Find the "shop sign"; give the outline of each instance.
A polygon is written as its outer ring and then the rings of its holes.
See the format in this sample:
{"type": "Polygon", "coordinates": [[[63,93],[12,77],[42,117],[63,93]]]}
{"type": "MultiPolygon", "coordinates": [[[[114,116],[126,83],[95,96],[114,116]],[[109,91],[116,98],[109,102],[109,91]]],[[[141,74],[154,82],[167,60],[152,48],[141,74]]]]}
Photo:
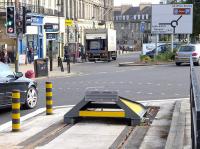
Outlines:
{"type": "Polygon", "coordinates": [[[57,34],[55,33],[47,33],[46,35],[46,39],[49,40],[57,40],[57,34]]]}
{"type": "Polygon", "coordinates": [[[30,17],[30,18],[26,20],[26,24],[34,25],[38,26],[36,25],[43,25],[43,17],[33,16],[30,17]]]}
{"type": "Polygon", "coordinates": [[[58,24],[46,23],[44,26],[45,31],[48,32],[58,32],[59,30],[59,25],[58,24]]]}
{"type": "Polygon", "coordinates": [[[70,20],[65,20],[65,26],[72,26],[73,24],[73,20],[69,19],[70,20]]]}

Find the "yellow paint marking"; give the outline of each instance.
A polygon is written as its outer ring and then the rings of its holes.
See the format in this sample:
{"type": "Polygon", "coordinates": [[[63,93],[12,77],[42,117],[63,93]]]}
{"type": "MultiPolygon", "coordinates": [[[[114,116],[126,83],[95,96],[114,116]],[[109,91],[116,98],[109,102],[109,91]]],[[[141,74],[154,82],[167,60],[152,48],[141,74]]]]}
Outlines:
{"type": "Polygon", "coordinates": [[[79,116],[86,117],[109,117],[124,118],[125,116],[125,112],[123,111],[79,111],[79,116]]]}
{"type": "Polygon", "coordinates": [[[131,110],[137,114],[140,114],[143,110],[144,112],[144,107],[137,103],[132,102],[122,99],[120,99],[124,104],[128,106],[131,110]]]}

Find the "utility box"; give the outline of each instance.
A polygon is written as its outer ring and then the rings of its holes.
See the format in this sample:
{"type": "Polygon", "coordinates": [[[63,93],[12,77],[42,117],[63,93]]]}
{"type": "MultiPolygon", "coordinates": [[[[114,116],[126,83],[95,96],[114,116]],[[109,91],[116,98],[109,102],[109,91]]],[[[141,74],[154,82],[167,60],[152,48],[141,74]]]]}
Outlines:
{"type": "Polygon", "coordinates": [[[35,77],[39,77],[48,76],[48,58],[44,58],[46,59],[38,59],[34,60],[34,65],[35,77]]]}

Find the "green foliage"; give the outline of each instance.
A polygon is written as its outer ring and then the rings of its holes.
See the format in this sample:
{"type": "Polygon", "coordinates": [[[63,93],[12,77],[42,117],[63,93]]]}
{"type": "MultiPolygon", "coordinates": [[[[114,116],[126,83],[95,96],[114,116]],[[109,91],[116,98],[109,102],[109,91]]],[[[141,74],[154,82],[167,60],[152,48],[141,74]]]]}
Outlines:
{"type": "Polygon", "coordinates": [[[163,53],[157,55],[155,58],[156,61],[169,61],[174,60],[175,56],[175,53],[173,52],[169,52],[171,51],[163,53]]]}
{"type": "Polygon", "coordinates": [[[147,63],[152,62],[152,59],[148,56],[144,55],[140,55],[140,61],[143,62],[147,63]]]}

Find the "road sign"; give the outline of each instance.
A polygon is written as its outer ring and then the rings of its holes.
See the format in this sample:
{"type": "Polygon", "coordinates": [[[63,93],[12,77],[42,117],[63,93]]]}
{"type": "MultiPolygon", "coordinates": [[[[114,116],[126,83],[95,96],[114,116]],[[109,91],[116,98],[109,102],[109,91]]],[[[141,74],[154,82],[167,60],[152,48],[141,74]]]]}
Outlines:
{"type": "Polygon", "coordinates": [[[192,34],[193,20],[193,4],[170,4],[168,5],[152,5],[152,20],[151,33],[154,34],[173,34],[171,33],[178,34],[192,34]]]}
{"type": "Polygon", "coordinates": [[[70,20],[65,20],[65,26],[72,26],[73,24],[73,20],[68,19],[70,20]]]}

